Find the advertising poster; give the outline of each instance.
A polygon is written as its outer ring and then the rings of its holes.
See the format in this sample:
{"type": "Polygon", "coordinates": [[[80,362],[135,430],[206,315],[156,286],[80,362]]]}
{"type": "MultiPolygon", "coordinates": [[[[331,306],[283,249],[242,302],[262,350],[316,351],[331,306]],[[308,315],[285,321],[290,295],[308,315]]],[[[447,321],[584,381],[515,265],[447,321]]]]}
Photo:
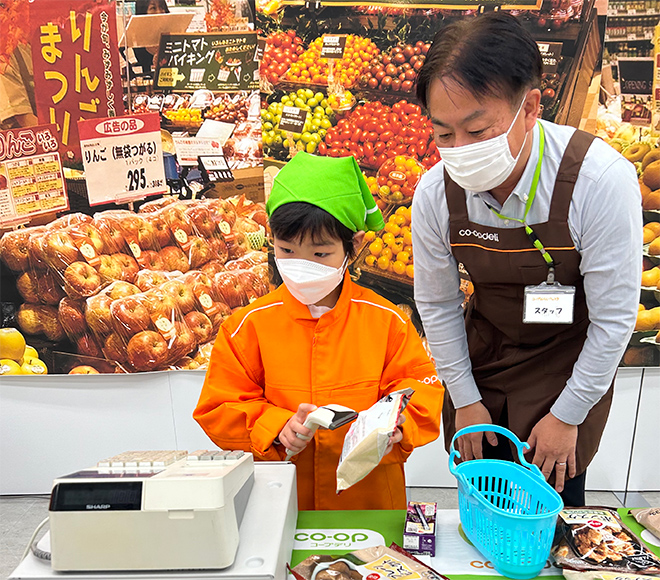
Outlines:
{"type": "Polygon", "coordinates": [[[55,125],[48,125],[12,130],[0,131],[0,227],[26,223],[31,219],[38,216],[68,209],[69,205],[65,189],[62,166],[58,150],[59,146],[55,125]]]}
{"type": "Polygon", "coordinates": [[[34,0],[30,5],[31,42],[37,114],[41,123],[53,123],[57,125],[59,139],[62,145],[63,162],[72,166],[81,162],[77,123],[81,119],[122,115],[124,111],[122,88],[119,70],[115,3],[91,0],[34,0]]]}
{"type": "Polygon", "coordinates": [[[158,55],[158,63],[155,87],[161,90],[169,90],[183,92],[205,89],[224,92],[232,92],[259,89],[256,33],[241,33],[204,34],[194,35],[162,35],[158,55]]]}

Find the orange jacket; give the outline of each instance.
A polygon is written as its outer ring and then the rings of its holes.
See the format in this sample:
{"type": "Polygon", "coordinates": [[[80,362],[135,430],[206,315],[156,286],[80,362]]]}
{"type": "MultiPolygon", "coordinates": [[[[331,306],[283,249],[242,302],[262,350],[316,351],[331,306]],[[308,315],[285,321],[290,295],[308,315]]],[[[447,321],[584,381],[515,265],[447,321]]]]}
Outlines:
{"type": "Polygon", "coordinates": [[[283,461],[286,450],[273,442],[301,402],[320,406],[331,403],[341,404],[359,411],[367,409],[387,393],[408,387],[416,390],[404,412],[406,420],[402,427],[403,438],[367,477],[340,495],[336,495],[336,470],[348,424],[333,431],[319,429],[310,443],[294,460],[297,465],[298,504],[300,510],[357,509],[406,509],[406,500],[403,464],[414,448],[437,439],[444,391],[411,321],[391,303],[372,291],[354,284],[347,275],[337,305],[317,320],[312,317],[308,308],[293,297],[284,285],[231,316],[222,326],[215,343],[205,381],[194,417],[209,436],[220,448],[249,450],[257,460],[283,461]]]}

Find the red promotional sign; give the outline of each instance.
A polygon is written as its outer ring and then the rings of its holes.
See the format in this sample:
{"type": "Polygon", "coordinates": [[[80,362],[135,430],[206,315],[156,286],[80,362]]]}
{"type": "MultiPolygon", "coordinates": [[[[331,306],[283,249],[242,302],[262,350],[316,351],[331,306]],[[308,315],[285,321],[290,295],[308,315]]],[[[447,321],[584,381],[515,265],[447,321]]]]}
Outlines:
{"type": "Polygon", "coordinates": [[[124,114],[116,32],[115,1],[99,0],[33,0],[30,5],[30,24],[37,112],[40,122],[57,124],[65,163],[80,162],[80,149],[77,124],[79,120],[100,117],[112,117],[124,114]]]}

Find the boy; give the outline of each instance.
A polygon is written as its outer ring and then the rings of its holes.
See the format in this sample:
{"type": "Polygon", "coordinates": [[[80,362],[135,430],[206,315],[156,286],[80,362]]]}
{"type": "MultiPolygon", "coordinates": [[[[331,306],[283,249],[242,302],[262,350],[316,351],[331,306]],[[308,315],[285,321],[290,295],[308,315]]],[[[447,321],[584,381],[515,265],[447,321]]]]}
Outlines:
{"type": "Polygon", "coordinates": [[[228,318],[220,329],[194,417],[218,447],[251,451],[257,460],[284,460],[289,449],[296,454],[299,509],[406,509],[404,463],[414,448],[437,438],[444,391],[411,321],[391,303],[370,290],[354,285],[345,269],[368,229],[381,230],[385,224],[354,158],[318,157],[301,152],[278,173],[267,206],[274,243],[275,261],[285,284],[228,318]],[[409,387],[415,391],[388,446],[386,457],[368,476],[340,495],[336,495],[336,470],[348,425],[332,431],[319,429],[310,441],[298,437],[311,435],[303,426],[307,414],[317,407],[334,402],[361,411],[367,409],[387,393],[409,387]]]}

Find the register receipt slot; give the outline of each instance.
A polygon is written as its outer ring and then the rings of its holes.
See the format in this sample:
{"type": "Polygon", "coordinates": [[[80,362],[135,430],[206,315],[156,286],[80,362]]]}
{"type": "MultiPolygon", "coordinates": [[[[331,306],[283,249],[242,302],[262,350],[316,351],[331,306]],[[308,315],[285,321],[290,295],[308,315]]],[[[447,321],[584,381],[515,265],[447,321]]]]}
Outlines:
{"type": "Polygon", "coordinates": [[[239,451],[200,451],[190,455],[182,452],[128,452],[102,462],[95,467],[74,473],[55,480],[49,508],[52,568],[57,571],[222,569],[233,564],[239,541],[239,528],[254,481],[254,467],[252,455],[239,451]]]}

